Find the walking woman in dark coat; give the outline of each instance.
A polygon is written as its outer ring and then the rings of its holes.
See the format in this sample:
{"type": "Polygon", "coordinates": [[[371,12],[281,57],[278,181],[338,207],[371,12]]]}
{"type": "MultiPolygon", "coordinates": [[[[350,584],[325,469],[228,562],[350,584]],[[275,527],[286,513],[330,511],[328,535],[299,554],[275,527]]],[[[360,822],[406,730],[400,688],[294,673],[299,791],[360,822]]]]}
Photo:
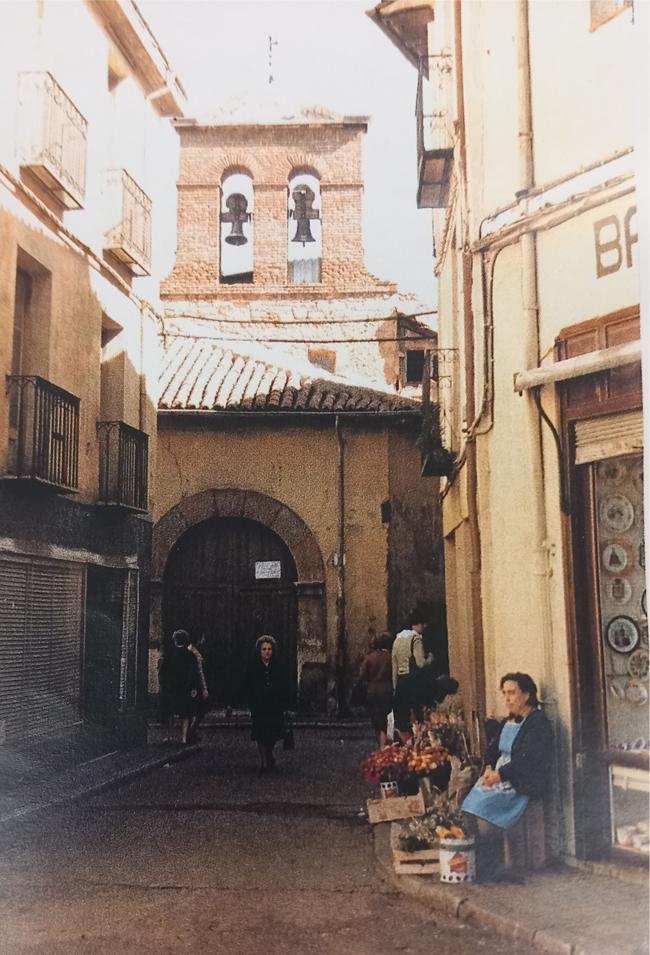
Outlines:
{"type": "Polygon", "coordinates": [[[181,723],[181,743],[185,746],[188,742],[188,732],[191,721],[196,715],[201,686],[199,668],[196,658],[189,649],[189,633],[185,630],[176,630],[172,636],[173,646],[172,651],[165,669],[164,678],[169,696],[169,707],[171,712],[179,716],[181,723]]]}
{"type": "Polygon", "coordinates": [[[285,713],[288,703],[288,693],[285,675],[276,657],[276,642],[272,636],[263,635],[256,641],[254,658],[247,672],[247,695],[252,717],[252,740],[257,742],[262,772],[270,771],[275,767],[274,748],[276,742],[285,736],[285,713]]]}

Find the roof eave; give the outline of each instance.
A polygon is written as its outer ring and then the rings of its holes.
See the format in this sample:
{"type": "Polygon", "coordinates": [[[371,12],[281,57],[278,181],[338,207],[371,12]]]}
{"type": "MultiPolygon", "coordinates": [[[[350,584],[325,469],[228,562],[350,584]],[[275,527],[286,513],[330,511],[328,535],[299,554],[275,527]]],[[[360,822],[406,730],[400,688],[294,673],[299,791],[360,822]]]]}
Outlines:
{"type": "Polygon", "coordinates": [[[187,100],[187,94],[180,80],[176,75],[152,31],[133,0],[86,0],[88,5],[118,49],[139,81],[155,109],[162,117],[183,116],[187,100]]]}
{"type": "Polygon", "coordinates": [[[413,66],[418,68],[421,57],[426,54],[426,25],[433,17],[433,0],[407,0],[398,5],[394,0],[383,0],[373,8],[366,11],[366,15],[377,25],[413,66]],[[396,28],[396,23],[412,24],[413,29],[409,31],[396,28]],[[422,27],[425,31],[424,38],[424,49],[421,49],[422,27]]]}

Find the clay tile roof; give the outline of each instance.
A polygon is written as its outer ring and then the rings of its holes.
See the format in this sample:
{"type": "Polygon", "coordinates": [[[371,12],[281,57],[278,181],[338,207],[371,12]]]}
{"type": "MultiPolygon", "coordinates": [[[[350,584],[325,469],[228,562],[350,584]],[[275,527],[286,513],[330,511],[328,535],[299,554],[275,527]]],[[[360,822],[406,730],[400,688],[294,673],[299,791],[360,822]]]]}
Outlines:
{"type": "Polygon", "coordinates": [[[288,356],[282,368],[278,355],[260,348],[255,354],[237,354],[212,339],[199,340],[183,337],[169,337],[163,344],[163,360],[161,365],[159,409],[170,411],[179,410],[242,412],[250,411],[283,412],[300,410],[330,412],[418,412],[419,402],[403,398],[391,392],[363,387],[304,363],[303,367],[288,356]]]}

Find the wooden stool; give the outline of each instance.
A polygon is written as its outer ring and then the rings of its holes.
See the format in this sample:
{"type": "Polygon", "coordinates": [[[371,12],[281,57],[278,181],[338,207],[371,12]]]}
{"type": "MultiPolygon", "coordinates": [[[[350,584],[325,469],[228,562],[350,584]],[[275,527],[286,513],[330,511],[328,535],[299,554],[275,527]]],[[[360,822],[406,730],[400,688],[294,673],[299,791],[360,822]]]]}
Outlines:
{"type": "Polygon", "coordinates": [[[510,830],[504,836],[504,857],[506,865],[533,871],[541,869],[545,866],[547,861],[545,839],[544,805],[542,799],[530,799],[528,806],[521,820],[510,830]]]}

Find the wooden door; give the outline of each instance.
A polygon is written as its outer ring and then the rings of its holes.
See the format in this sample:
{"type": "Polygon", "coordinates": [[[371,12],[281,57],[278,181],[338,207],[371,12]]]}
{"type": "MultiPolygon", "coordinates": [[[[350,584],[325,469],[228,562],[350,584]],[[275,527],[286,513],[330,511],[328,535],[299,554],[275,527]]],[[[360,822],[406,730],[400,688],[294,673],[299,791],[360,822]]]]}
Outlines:
{"type": "Polygon", "coordinates": [[[176,628],[186,628],[195,642],[204,636],[205,671],[213,706],[240,706],[244,704],[243,681],[246,666],[252,655],[256,639],[263,634],[269,633],[277,640],[279,657],[285,667],[291,688],[295,695],[297,667],[297,614],[295,588],[296,570],[290,551],[276,533],[258,522],[243,518],[213,518],[190,529],[177,543],[170,556],[164,579],[164,630],[167,641],[176,628]],[[270,570],[275,576],[260,579],[260,574],[270,570]]]}

